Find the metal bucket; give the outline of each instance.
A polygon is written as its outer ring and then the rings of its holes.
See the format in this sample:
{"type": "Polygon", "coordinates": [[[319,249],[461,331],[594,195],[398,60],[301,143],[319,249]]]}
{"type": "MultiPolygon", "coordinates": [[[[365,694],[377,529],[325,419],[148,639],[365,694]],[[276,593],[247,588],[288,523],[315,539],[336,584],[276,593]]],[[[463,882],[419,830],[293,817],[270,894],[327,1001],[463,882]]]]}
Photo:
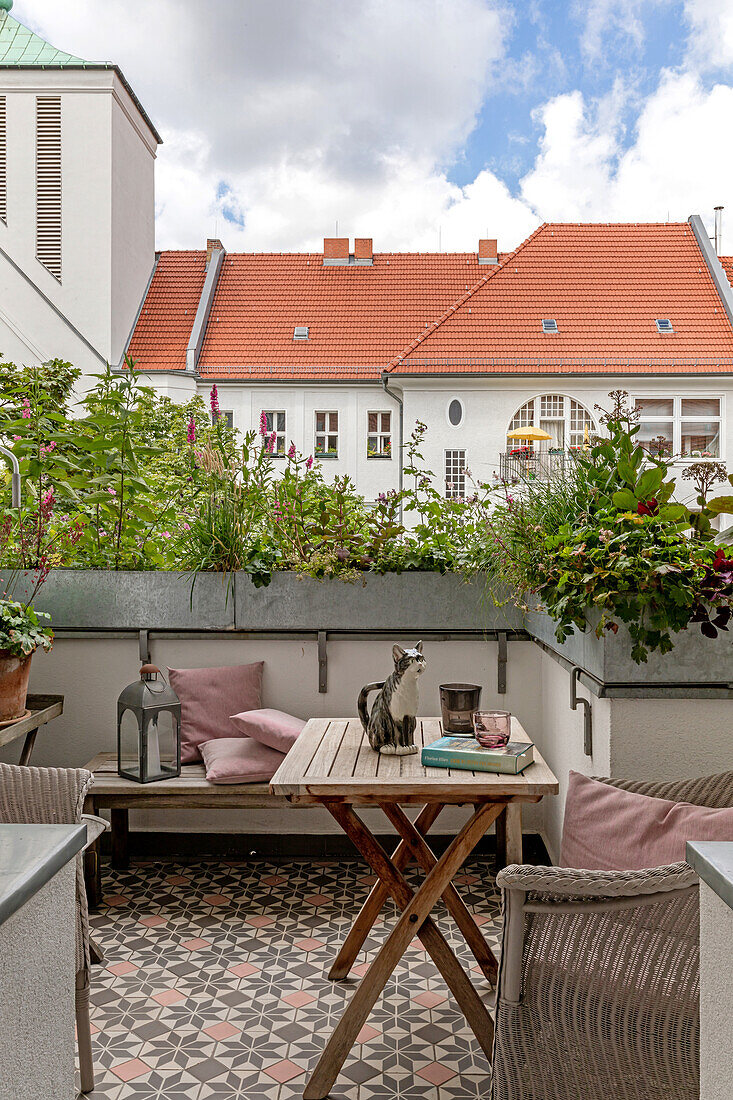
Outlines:
{"type": "Polygon", "coordinates": [[[479,685],[463,683],[441,684],[439,688],[443,728],[446,733],[473,735],[473,714],[479,707],[482,689],[479,685]]]}

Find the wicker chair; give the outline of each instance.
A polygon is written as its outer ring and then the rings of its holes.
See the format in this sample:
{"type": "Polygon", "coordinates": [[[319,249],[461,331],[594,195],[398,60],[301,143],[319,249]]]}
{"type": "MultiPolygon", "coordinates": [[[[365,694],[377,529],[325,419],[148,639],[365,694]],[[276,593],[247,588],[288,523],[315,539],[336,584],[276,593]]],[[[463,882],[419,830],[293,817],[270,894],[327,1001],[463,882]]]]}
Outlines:
{"type": "MultiPolygon", "coordinates": [[[[85,797],[94,777],[87,770],[23,767],[0,763],[0,823],[68,824],[87,823],[87,848],[107,826],[101,819],[82,813],[85,797]]],[[[90,945],[87,902],[83,872],[83,852],[77,857],[76,958],[75,1007],[81,1087],[83,1093],[93,1091],[94,1079],[89,1011],[90,977],[90,945]]]]}
{"type": "MultiPolygon", "coordinates": [[[[514,865],[500,872],[496,879],[503,892],[504,930],[498,985],[491,1100],[699,1100],[698,879],[685,862],[642,871],[596,871],[514,865]]],[[[733,806],[733,774],[672,783],[647,783],[602,779],[613,786],[650,796],[720,808],[733,806]]]]}

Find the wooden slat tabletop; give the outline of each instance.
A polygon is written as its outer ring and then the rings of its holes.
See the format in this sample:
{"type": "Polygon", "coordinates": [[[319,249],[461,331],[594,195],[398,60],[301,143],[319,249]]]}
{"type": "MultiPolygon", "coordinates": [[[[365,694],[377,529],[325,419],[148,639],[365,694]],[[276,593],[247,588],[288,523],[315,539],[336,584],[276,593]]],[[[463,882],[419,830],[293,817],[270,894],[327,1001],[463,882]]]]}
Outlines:
{"type": "Polygon", "coordinates": [[[26,735],[60,715],[63,711],[64,696],[52,695],[37,695],[29,694],[26,705],[30,712],[27,716],[6,726],[0,726],[0,746],[6,745],[16,739],[26,735]]]}
{"type": "MultiPolygon", "coordinates": [[[[273,793],[295,802],[311,802],[326,798],[342,799],[348,802],[373,802],[381,799],[405,802],[427,802],[460,803],[499,800],[535,801],[544,795],[558,793],[558,781],[535,747],[535,761],[518,776],[484,772],[422,767],[419,753],[407,756],[382,756],[372,750],[358,719],[347,719],[311,719],[272,779],[270,786],[273,793]]],[[[444,735],[439,718],[423,718],[418,720],[415,738],[419,748],[432,743],[444,735]]],[[[529,738],[517,718],[512,718],[512,740],[529,742],[529,738]]]]}

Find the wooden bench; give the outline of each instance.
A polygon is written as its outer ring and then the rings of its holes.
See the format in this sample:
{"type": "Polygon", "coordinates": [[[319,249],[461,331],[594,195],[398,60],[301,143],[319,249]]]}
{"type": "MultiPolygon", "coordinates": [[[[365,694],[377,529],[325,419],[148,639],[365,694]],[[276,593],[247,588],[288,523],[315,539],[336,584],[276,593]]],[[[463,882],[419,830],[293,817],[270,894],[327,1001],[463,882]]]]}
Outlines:
{"type": "MultiPolygon", "coordinates": [[[[85,767],[94,774],[94,782],[85,802],[84,812],[97,815],[100,809],[109,809],[111,820],[111,866],[121,870],[129,865],[129,809],[235,809],[289,808],[286,798],[271,794],[268,782],[230,785],[214,784],[207,782],[203,764],[183,765],[180,777],[152,783],[142,784],[122,778],[117,773],[117,755],[113,753],[99,753],[85,767]]],[[[86,881],[90,906],[96,907],[101,899],[101,870],[98,843],[87,852],[86,881]]]]}

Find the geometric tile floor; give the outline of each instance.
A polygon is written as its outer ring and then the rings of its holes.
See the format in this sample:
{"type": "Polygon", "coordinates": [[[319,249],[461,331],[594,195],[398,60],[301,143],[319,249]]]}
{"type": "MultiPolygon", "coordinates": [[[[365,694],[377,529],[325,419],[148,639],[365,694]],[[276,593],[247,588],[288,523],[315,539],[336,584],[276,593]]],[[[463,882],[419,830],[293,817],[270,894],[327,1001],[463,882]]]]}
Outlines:
{"type": "MultiPolygon", "coordinates": [[[[301,1097],[304,1083],[370,959],[382,941],[384,929],[377,924],[349,980],[332,984],[325,975],[373,880],[364,863],[342,860],[138,862],[127,871],[105,871],[105,903],[91,918],[92,932],[106,959],[92,970],[92,1022],[96,1083],[92,1100],[293,1100],[301,1097]]],[[[340,1100],[485,1100],[488,1092],[489,1065],[430,959],[415,939],[372,1013],[330,1096],[340,1100]]],[[[455,881],[492,947],[499,943],[499,907],[491,860],[472,860],[455,881]]],[[[440,925],[488,1005],[494,995],[449,916],[438,909],[440,925]]],[[[391,923],[395,910],[390,902],[383,912],[391,923]]]]}

